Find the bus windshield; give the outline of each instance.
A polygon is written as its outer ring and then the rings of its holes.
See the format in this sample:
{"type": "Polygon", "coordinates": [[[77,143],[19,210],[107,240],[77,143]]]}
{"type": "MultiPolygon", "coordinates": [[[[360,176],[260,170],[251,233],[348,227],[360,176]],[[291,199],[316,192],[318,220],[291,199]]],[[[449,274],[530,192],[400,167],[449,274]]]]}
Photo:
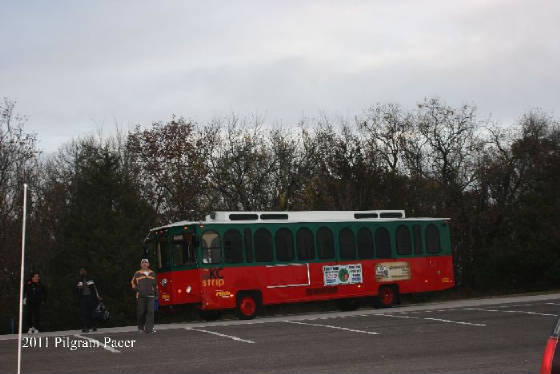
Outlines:
{"type": "Polygon", "coordinates": [[[182,234],[178,234],[173,236],[172,248],[173,258],[173,266],[182,266],[187,265],[196,264],[196,250],[194,236],[192,233],[186,233],[182,234]]]}
{"type": "Polygon", "coordinates": [[[166,234],[157,236],[156,252],[157,258],[157,263],[158,269],[167,268],[170,266],[169,259],[168,243],[168,239],[166,234]]]}

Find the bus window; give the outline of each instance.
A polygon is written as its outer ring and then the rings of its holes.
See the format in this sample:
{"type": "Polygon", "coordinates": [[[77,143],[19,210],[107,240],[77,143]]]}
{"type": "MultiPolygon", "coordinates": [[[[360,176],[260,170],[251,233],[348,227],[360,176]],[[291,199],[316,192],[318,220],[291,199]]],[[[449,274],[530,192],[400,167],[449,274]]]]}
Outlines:
{"type": "Polygon", "coordinates": [[[311,230],[307,228],[300,228],[297,232],[296,236],[296,240],[298,255],[298,260],[310,260],[315,258],[315,249],[314,245],[313,234],[311,230]]]}
{"type": "Polygon", "coordinates": [[[182,235],[176,235],[173,239],[172,256],[173,254],[173,265],[176,266],[180,266],[185,264],[185,260],[183,252],[184,248],[184,244],[182,235]]]}
{"type": "Polygon", "coordinates": [[[219,234],[217,232],[209,230],[209,231],[204,232],[201,239],[202,243],[202,262],[205,264],[214,264],[222,262],[221,247],[221,242],[219,234]]]}
{"type": "Polygon", "coordinates": [[[377,253],[376,254],[376,258],[391,258],[391,242],[389,233],[387,229],[381,227],[376,230],[375,235],[375,245],[377,253]]]}
{"type": "Polygon", "coordinates": [[[354,236],[353,232],[348,228],[343,228],[339,233],[340,258],[345,260],[356,259],[356,252],[354,236]]]}
{"type": "Polygon", "coordinates": [[[258,262],[269,262],[273,261],[273,251],[272,238],[270,233],[267,229],[261,228],[256,231],[254,235],[255,255],[255,260],[258,262]]]}
{"type": "Polygon", "coordinates": [[[294,261],[294,252],[292,232],[286,228],[282,228],[277,231],[275,236],[276,242],[276,257],[278,261],[294,261]]]}
{"type": "Polygon", "coordinates": [[[414,254],[421,254],[423,253],[422,246],[421,234],[421,230],[419,225],[415,225],[413,226],[414,246],[414,254]]]}
{"type": "Polygon", "coordinates": [[[184,235],[175,235],[173,238],[173,266],[179,266],[187,264],[196,263],[196,258],[195,249],[193,243],[193,235],[189,233],[184,235]]]}
{"type": "Polygon", "coordinates": [[[320,259],[333,259],[335,255],[333,233],[328,227],[322,227],[318,229],[316,236],[317,236],[318,255],[320,259]]]}
{"type": "Polygon", "coordinates": [[[158,238],[157,247],[157,251],[158,269],[167,268],[170,266],[169,261],[168,244],[167,237],[163,236],[162,236],[158,238]]]}
{"type": "Polygon", "coordinates": [[[252,243],[251,230],[249,229],[245,229],[244,232],[244,236],[245,252],[246,262],[253,262],[253,254],[252,243]]]}
{"type": "Polygon", "coordinates": [[[243,262],[243,246],[242,239],[241,235],[239,231],[235,229],[231,229],[226,231],[224,235],[224,252],[225,262],[230,263],[238,263],[243,262]]]}
{"type": "Polygon", "coordinates": [[[427,252],[432,253],[439,253],[441,250],[440,242],[439,231],[436,225],[432,224],[429,224],[426,228],[426,233],[425,231],[426,237],[426,248],[427,252]]]}
{"type": "Polygon", "coordinates": [[[373,258],[374,254],[373,238],[370,229],[363,227],[358,230],[357,236],[358,248],[358,259],[368,259],[373,258]]]}
{"type": "Polygon", "coordinates": [[[412,246],[410,234],[410,231],[406,225],[400,225],[396,231],[396,238],[397,254],[402,255],[410,255],[412,252],[412,246]]]}

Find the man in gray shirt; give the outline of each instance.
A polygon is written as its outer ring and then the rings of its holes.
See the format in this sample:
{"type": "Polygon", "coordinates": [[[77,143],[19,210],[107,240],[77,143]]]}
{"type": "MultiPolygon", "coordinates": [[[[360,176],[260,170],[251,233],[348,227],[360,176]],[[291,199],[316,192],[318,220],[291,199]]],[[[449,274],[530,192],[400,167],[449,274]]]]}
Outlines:
{"type": "Polygon", "coordinates": [[[136,271],[131,281],[132,288],[136,291],[137,305],[137,319],[138,329],[147,333],[152,333],[156,331],[153,329],[154,323],[154,311],[155,301],[158,297],[158,290],[156,277],[156,273],[149,268],[149,263],[148,259],[141,259],[141,270],[136,271]]]}

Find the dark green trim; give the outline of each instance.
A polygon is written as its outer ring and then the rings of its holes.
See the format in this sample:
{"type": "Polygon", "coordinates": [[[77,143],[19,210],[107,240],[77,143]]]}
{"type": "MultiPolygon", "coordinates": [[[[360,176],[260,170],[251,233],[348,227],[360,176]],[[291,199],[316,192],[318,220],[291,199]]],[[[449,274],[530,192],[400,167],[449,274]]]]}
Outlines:
{"type": "MultiPolygon", "coordinates": [[[[449,226],[445,220],[426,221],[422,220],[396,220],[385,222],[366,222],[362,221],[350,222],[317,222],[309,223],[305,222],[267,223],[263,222],[255,223],[205,223],[201,225],[190,225],[188,229],[197,235],[197,265],[173,266],[169,269],[160,269],[160,271],[173,270],[185,270],[199,267],[203,268],[222,267],[255,266],[269,265],[280,263],[320,263],[328,261],[355,261],[353,260],[340,260],[340,247],[338,233],[341,229],[347,227],[352,230],[356,247],[356,258],[358,254],[357,232],[362,227],[370,228],[375,246],[375,228],[384,227],[389,231],[391,242],[391,258],[405,258],[447,256],[451,254],[451,247],[449,233],[449,226]],[[309,260],[276,261],[276,243],[275,232],[281,228],[287,228],[291,231],[294,248],[294,257],[297,258],[296,233],[300,227],[308,227],[313,233],[315,244],[315,259],[309,260]],[[268,262],[245,262],[246,257],[244,235],[244,228],[249,228],[251,232],[253,259],[255,258],[254,233],[260,228],[268,229],[272,236],[273,255],[275,260],[268,262]],[[222,262],[218,264],[202,264],[201,238],[202,234],[209,230],[215,231],[220,235],[222,247],[222,262]],[[229,229],[238,229],[242,238],[244,263],[225,263],[223,235],[229,229]],[[333,233],[335,253],[335,259],[317,259],[318,250],[316,233],[319,228],[324,226],[330,228],[333,233]],[[409,229],[412,251],[411,255],[397,255],[396,248],[396,228],[404,223],[409,229]],[[425,239],[426,241],[425,229],[430,224],[435,224],[439,229],[441,248],[441,253],[427,253],[425,239]],[[414,255],[414,238],[413,225],[419,225],[421,230],[422,255],[414,255]]],[[[168,229],[168,236],[178,235],[184,232],[184,226],[175,226],[168,229]]],[[[172,240],[168,240],[168,251],[170,264],[173,260],[172,249],[172,240]]],[[[373,259],[381,259],[375,257],[373,259]]]]}

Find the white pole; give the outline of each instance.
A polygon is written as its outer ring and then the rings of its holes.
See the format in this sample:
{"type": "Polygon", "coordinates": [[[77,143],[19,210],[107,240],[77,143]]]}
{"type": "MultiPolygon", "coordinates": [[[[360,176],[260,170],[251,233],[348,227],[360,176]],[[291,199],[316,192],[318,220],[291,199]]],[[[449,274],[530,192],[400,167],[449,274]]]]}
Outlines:
{"type": "Polygon", "coordinates": [[[18,340],[18,353],[17,370],[17,374],[21,374],[22,342],[22,333],[23,305],[24,283],[24,270],[25,248],[26,217],[27,205],[27,193],[28,185],[24,183],[23,204],[22,231],[21,252],[21,259],[20,282],[19,312],[18,340]]]}

